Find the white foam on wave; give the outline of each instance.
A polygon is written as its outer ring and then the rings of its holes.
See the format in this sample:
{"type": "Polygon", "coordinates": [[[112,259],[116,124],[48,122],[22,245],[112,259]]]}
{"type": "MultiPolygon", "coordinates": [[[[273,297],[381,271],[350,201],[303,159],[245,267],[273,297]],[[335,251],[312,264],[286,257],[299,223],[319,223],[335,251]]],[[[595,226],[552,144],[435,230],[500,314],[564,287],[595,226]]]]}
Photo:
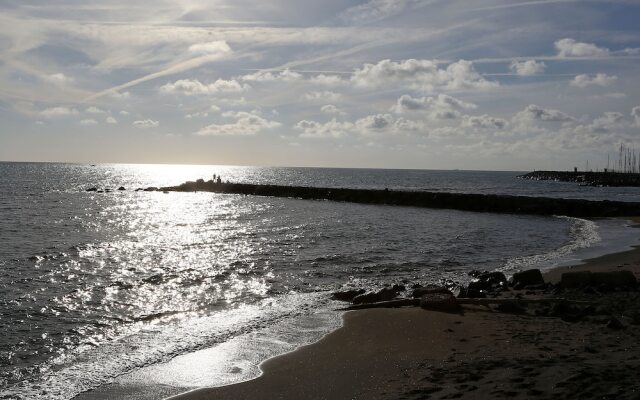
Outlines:
{"type": "Polygon", "coordinates": [[[590,247],[602,240],[598,230],[598,226],[594,221],[578,218],[563,216],[556,216],[556,218],[564,219],[570,224],[569,229],[569,242],[560,247],[545,253],[527,256],[520,256],[509,259],[500,270],[507,272],[527,269],[532,268],[549,269],[556,266],[569,256],[579,250],[590,247]]]}
{"type": "Polygon", "coordinates": [[[136,375],[135,371],[152,365],[170,361],[178,356],[221,345],[224,362],[221,367],[207,374],[184,376],[182,380],[161,383],[183,387],[202,386],[215,386],[252,378],[259,374],[259,364],[266,359],[315,341],[341,325],[340,313],[333,311],[335,305],[324,292],[307,294],[291,294],[265,300],[256,304],[245,305],[204,316],[192,316],[171,324],[150,324],[143,330],[133,335],[109,342],[76,355],[74,359],[62,366],[54,366],[50,371],[33,380],[26,380],[0,391],[0,399],[31,399],[68,400],[81,393],[115,381],[120,377],[132,374],[128,381],[138,381],[142,375],[148,377],[155,374],[136,375]],[[235,343],[237,351],[228,351],[235,343]],[[294,335],[291,326],[296,326],[294,335]]]}

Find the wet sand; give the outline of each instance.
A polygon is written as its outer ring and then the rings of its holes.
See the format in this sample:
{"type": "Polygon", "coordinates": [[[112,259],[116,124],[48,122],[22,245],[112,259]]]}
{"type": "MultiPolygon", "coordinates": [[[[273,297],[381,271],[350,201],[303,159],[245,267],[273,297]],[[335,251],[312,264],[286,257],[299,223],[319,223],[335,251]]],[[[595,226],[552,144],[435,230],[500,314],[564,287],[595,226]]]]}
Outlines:
{"type": "MultiPolygon", "coordinates": [[[[177,400],[238,399],[488,399],[500,398],[523,399],[640,399],[640,382],[637,371],[640,366],[640,325],[626,324],[625,329],[611,329],[605,324],[591,321],[565,322],[561,318],[501,313],[487,307],[465,306],[463,315],[427,311],[417,308],[363,310],[347,312],[344,317],[344,326],[316,343],[267,361],[261,365],[264,374],[251,381],[222,387],[201,389],[173,397],[177,400]]],[[[564,269],[600,271],[630,269],[638,275],[640,268],[640,248],[629,251],[597,258],[575,267],[567,267],[548,272],[545,279],[557,280],[564,269]]],[[[640,303],[640,292],[615,293],[621,299],[631,299],[634,308],[640,303]]]]}

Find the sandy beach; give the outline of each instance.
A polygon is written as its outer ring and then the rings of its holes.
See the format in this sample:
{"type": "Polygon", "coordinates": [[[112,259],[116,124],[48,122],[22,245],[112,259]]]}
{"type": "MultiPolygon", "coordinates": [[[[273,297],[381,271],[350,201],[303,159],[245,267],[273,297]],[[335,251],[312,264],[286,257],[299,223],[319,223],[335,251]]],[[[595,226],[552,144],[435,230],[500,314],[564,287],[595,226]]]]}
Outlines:
{"type": "MultiPolygon", "coordinates": [[[[171,398],[176,400],[235,399],[485,399],[501,398],[574,399],[637,399],[640,395],[637,369],[640,365],[640,325],[623,315],[626,311],[614,310],[610,312],[623,320],[623,326],[616,329],[607,323],[609,316],[601,316],[575,322],[567,322],[563,318],[499,312],[494,308],[481,306],[465,306],[460,314],[427,311],[419,308],[377,309],[346,312],[344,316],[344,326],[316,343],[262,363],[263,375],[251,381],[222,387],[200,389],[171,398]]],[[[558,268],[545,274],[545,281],[558,282],[562,272],[579,270],[606,271],[628,269],[640,276],[640,248],[592,259],[579,266],[558,268]]],[[[594,300],[599,297],[637,309],[640,293],[635,291],[607,294],[577,294],[581,299],[594,300]]]]}

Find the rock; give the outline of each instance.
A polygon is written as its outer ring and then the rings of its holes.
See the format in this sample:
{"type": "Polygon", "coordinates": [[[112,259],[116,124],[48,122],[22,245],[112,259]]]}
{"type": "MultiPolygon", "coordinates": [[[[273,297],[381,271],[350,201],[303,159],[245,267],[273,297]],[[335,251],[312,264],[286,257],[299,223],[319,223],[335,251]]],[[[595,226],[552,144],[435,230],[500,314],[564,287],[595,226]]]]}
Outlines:
{"type": "Polygon", "coordinates": [[[413,298],[420,298],[425,295],[430,294],[437,294],[435,293],[444,294],[449,294],[453,295],[453,293],[448,289],[444,287],[432,285],[427,286],[414,289],[412,295],[413,298]]]}
{"type": "Polygon", "coordinates": [[[116,190],[122,191],[126,190],[126,188],[122,186],[121,186],[116,190]]]}
{"type": "Polygon", "coordinates": [[[401,284],[394,284],[391,288],[397,292],[402,292],[406,290],[406,289],[405,285],[401,284]]]}
{"type": "Polygon", "coordinates": [[[513,274],[512,285],[516,288],[523,288],[527,286],[531,286],[544,285],[545,283],[542,275],[539,269],[531,269],[519,272],[513,274]]]}
{"type": "Polygon", "coordinates": [[[339,291],[332,293],[331,298],[335,300],[344,301],[351,301],[357,296],[366,292],[365,291],[364,289],[351,289],[353,290],[339,291]]]}
{"type": "Polygon", "coordinates": [[[86,189],[86,192],[96,192],[98,189],[96,187],[93,187],[86,189]]]}
{"type": "Polygon", "coordinates": [[[500,291],[507,288],[507,280],[505,276],[502,272],[484,272],[486,273],[477,274],[475,279],[471,282],[469,284],[466,290],[466,297],[484,297],[481,295],[491,292],[500,291]]]}
{"type": "Polygon", "coordinates": [[[613,290],[617,288],[631,290],[635,290],[637,286],[637,280],[635,276],[631,271],[625,270],[620,271],[602,272],[595,272],[591,274],[591,284],[596,286],[601,290],[613,290]]]}
{"type": "Polygon", "coordinates": [[[372,303],[376,302],[392,300],[397,296],[397,292],[392,288],[384,288],[376,292],[370,292],[358,295],[353,298],[352,302],[353,304],[372,303]]]}
{"type": "Polygon", "coordinates": [[[159,189],[156,187],[148,187],[142,190],[146,192],[156,191],[159,189]]]}
{"type": "Polygon", "coordinates": [[[590,285],[591,281],[591,271],[580,271],[578,272],[566,272],[561,275],[561,280],[559,284],[562,288],[567,289],[571,289],[582,288],[590,285]]]}
{"type": "Polygon", "coordinates": [[[614,317],[610,319],[606,326],[608,328],[614,330],[619,330],[624,329],[626,328],[624,324],[618,319],[614,317]]]}
{"type": "Polygon", "coordinates": [[[520,314],[526,313],[527,309],[516,300],[512,301],[510,301],[504,302],[499,304],[496,309],[501,312],[507,313],[520,314]]]}
{"type": "Polygon", "coordinates": [[[487,298],[486,293],[480,290],[474,288],[470,286],[466,287],[461,287],[460,290],[458,297],[461,298],[487,298]]]}
{"type": "Polygon", "coordinates": [[[423,295],[420,299],[420,307],[427,310],[445,312],[452,313],[456,313],[460,312],[461,308],[456,299],[454,295],[450,293],[432,293],[423,295]]]}

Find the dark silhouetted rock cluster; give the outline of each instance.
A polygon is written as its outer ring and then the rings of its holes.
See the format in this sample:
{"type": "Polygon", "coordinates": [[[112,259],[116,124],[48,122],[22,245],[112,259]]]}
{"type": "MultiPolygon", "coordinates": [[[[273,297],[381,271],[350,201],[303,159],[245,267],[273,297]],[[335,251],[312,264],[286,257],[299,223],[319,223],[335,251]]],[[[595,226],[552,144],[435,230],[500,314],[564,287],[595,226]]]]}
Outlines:
{"type": "Polygon", "coordinates": [[[635,187],[640,186],[640,173],[603,172],[583,171],[534,171],[521,176],[522,179],[535,180],[547,180],[579,183],[590,186],[626,186],[635,187]]]}

